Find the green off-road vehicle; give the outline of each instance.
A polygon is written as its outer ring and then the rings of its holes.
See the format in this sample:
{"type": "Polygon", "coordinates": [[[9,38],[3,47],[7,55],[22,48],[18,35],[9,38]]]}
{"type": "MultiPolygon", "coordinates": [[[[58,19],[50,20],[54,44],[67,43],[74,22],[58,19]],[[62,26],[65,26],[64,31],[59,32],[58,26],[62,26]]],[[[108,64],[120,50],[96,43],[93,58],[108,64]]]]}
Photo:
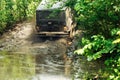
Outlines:
{"type": "Polygon", "coordinates": [[[62,4],[61,6],[61,2],[57,2],[57,3],[52,6],[53,7],[49,7],[48,8],[47,3],[40,3],[40,4],[36,10],[36,26],[37,34],[39,34],[39,35],[44,37],[48,36],[59,37],[64,37],[66,36],[72,38],[74,36],[75,30],[75,24],[73,22],[73,16],[71,12],[71,9],[66,7],[62,8],[64,7],[61,8],[62,4]]]}

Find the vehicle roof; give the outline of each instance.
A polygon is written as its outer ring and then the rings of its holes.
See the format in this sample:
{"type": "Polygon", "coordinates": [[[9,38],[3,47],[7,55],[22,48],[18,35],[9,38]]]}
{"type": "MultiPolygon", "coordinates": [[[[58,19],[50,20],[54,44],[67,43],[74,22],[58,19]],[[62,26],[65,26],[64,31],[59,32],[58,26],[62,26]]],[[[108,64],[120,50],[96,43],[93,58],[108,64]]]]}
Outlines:
{"type": "Polygon", "coordinates": [[[65,10],[67,8],[63,7],[64,3],[64,2],[62,1],[58,2],[60,1],[54,2],[56,3],[51,6],[53,7],[49,7],[50,3],[49,5],[50,1],[51,0],[42,0],[40,4],[39,5],[36,10],[45,10],[58,9],[65,10]]]}

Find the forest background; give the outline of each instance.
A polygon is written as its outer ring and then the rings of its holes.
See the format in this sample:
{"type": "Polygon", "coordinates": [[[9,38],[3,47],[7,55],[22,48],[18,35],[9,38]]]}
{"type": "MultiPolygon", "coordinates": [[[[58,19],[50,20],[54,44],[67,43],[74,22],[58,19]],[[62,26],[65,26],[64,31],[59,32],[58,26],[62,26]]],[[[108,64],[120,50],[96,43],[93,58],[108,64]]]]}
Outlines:
{"type": "Polygon", "coordinates": [[[9,29],[13,28],[16,23],[24,21],[28,19],[29,18],[33,17],[35,14],[36,7],[37,7],[41,0],[0,0],[0,34],[2,34],[9,29]]]}
{"type": "Polygon", "coordinates": [[[84,37],[81,39],[78,35],[78,45],[77,43],[78,51],[77,49],[74,53],[79,55],[83,55],[86,56],[88,61],[97,60],[102,60],[105,65],[105,73],[100,76],[103,76],[107,78],[103,80],[119,80],[120,78],[120,4],[120,0],[68,0],[67,4],[66,5],[72,8],[75,16],[75,19],[77,23],[77,29],[79,29],[83,31],[84,33],[84,37]]]}
{"type": "MultiPolygon", "coordinates": [[[[74,53],[79,55],[83,55],[86,56],[88,61],[97,60],[103,60],[104,63],[106,67],[104,70],[105,70],[106,79],[111,80],[119,80],[120,78],[120,4],[120,0],[67,0],[65,7],[66,6],[71,7],[73,11],[75,19],[75,21],[77,24],[77,29],[79,29],[83,31],[84,32],[84,36],[82,39],[77,35],[76,35],[78,42],[77,47],[79,48],[74,53]]],[[[0,0],[0,33],[1,35],[6,31],[9,29],[13,28],[16,23],[26,20],[29,18],[34,16],[36,8],[41,0],[0,0]]],[[[55,0],[51,0],[51,2],[57,1],[55,0]]]]}

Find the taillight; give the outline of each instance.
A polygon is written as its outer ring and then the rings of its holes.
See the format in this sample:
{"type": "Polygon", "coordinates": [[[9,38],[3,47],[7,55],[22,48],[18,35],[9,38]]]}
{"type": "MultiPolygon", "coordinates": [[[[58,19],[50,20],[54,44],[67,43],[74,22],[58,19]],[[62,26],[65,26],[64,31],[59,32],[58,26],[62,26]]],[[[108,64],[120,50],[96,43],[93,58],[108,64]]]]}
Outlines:
{"type": "Polygon", "coordinates": [[[36,26],[36,30],[39,31],[40,30],[38,26],[36,26]]]}
{"type": "Polygon", "coordinates": [[[68,30],[66,26],[64,27],[64,31],[67,31],[68,30]]]}

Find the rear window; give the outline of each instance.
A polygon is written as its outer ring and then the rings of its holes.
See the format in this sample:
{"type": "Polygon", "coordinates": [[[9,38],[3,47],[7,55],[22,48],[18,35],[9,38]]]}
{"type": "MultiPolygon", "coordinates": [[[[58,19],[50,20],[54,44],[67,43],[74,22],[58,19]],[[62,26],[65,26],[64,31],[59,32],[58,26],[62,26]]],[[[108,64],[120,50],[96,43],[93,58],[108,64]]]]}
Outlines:
{"type": "Polygon", "coordinates": [[[49,11],[45,10],[47,11],[39,11],[39,19],[64,19],[65,17],[65,12],[62,10],[63,11],[59,10],[53,10],[49,11]]]}

